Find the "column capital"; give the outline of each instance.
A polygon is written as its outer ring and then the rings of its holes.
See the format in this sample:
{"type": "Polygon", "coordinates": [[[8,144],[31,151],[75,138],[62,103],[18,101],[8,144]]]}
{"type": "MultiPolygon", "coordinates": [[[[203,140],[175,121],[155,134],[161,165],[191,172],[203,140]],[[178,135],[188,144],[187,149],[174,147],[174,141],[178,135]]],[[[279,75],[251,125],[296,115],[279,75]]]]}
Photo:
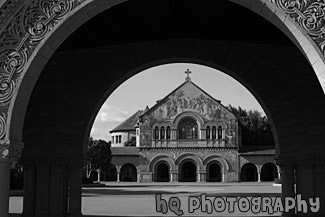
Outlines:
{"type": "Polygon", "coordinates": [[[0,140],[0,162],[11,162],[16,160],[20,158],[21,156],[22,150],[24,147],[24,143],[16,141],[10,140],[0,140]]]}

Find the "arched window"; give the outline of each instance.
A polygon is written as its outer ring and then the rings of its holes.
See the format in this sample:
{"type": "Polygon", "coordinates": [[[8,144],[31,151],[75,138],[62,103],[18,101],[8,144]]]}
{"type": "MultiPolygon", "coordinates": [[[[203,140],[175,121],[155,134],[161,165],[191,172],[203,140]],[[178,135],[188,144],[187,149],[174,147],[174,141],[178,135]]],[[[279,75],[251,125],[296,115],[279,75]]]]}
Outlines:
{"type": "Polygon", "coordinates": [[[161,139],[164,140],[165,138],[165,130],[164,126],[162,126],[160,131],[161,139]]]}
{"type": "Polygon", "coordinates": [[[112,136],[112,143],[114,143],[114,136],[112,136]]]}
{"type": "Polygon", "coordinates": [[[198,126],[196,122],[193,118],[184,118],[184,119],[180,121],[179,126],[179,139],[198,139],[198,126]]]}
{"type": "Polygon", "coordinates": [[[216,139],[216,126],[213,126],[212,131],[212,139],[216,139]]]}
{"type": "Polygon", "coordinates": [[[159,129],[157,125],[155,128],[154,135],[154,139],[157,140],[159,139],[159,129]]]}
{"type": "Polygon", "coordinates": [[[167,128],[166,135],[166,139],[169,140],[170,139],[171,131],[169,125],[167,128]]]}
{"type": "Polygon", "coordinates": [[[218,139],[222,139],[222,127],[220,126],[218,126],[218,139]]]}
{"type": "Polygon", "coordinates": [[[210,126],[207,126],[206,131],[206,139],[210,139],[210,126]]]}
{"type": "Polygon", "coordinates": [[[120,134],[119,136],[119,143],[121,143],[121,140],[122,136],[120,134]]]}

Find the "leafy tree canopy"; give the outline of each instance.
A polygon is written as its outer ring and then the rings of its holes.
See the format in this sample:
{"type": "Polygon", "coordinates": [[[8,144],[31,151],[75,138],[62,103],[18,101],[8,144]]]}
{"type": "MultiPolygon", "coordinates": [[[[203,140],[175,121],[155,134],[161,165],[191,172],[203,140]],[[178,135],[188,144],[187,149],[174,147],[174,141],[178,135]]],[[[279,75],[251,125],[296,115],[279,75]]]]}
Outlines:
{"type": "Polygon", "coordinates": [[[274,146],[274,140],[272,131],[270,123],[266,116],[262,116],[260,112],[256,111],[242,109],[241,107],[236,108],[230,105],[229,104],[228,108],[237,118],[239,122],[239,127],[241,128],[242,136],[242,146],[274,146]]]}
{"type": "Polygon", "coordinates": [[[88,164],[91,165],[91,169],[97,169],[104,170],[108,169],[106,167],[110,164],[112,156],[111,157],[111,152],[110,148],[111,146],[111,142],[107,142],[103,140],[94,140],[91,138],[89,139],[88,148],[88,164]]]}

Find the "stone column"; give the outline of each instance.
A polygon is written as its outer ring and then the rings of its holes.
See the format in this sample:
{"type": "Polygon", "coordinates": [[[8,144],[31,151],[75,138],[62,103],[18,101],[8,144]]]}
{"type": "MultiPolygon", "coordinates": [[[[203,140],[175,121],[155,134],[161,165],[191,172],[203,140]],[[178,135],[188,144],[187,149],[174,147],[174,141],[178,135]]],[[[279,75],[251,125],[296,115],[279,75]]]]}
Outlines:
{"type": "Polygon", "coordinates": [[[172,176],[171,180],[174,182],[178,182],[178,170],[173,170],[169,171],[171,172],[171,178],[172,176]]]}
{"type": "Polygon", "coordinates": [[[280,181],[281,177],[281,169],[278,165],[277,167],[278,178],[280,181]]]}
{"type": "Polygon", "coordinates": [[[200,177],[200,182],[206,182],[206,170],[201,170],[199,171],[200,177]]]}
{"type": "Polygon", "coordinates": [[[69,217],[81,217],[82,215],[81,211],[82,205],[82,177],[83,157],[81,156],[76,156],[74,157],[70,157],[69,161],[68,162],[68,175],[70,183],[69,184],[69,205],[68,209],[69,217]]]}
{"type": "Polygon", "coordinates": [[[10,162],[8,158],[6,156],[6,152],[9,150],[5,149],[7,150],[2,150],[1,149],[2,153],[0,153],[1,158],[0,159],[0,206],[0,216],[3,217],[8,217],[9,210],[9,206],[10,178],[10,162]]]}
{"type": "Polygon", "coordinates": [[[37,158],[36,159],[36,169],[37,171],[35,195],[35,216],[47,216],[49,212],[49,191],[50,177],[49,172],[50,174],[49,167],[49,159],[46,157],[39,157],[37,158]]]}
{"type": "Polygon", "coordinates": [[[101,170],[100,169],[96,169],[97,175],[97,182],[100,183],[101,170]]]}
{"type": "Polygon", "coordinates": [[[206,138],[206,129],[201,129],[201,137],[199,139],[205,140],[206,138]]]}
{"type": "Polygon", "coordinates": [[[170,171],[170,182],[173,182],[173,175],[170,171]]]}
{"type": "Polygon", "coordinates": [[[200,182],[201,181],[200,177],[201,179],[200,175],[200,171],[198,169],[197,173],[197,177],[196,182],[200,182]]]}
{"type": "Polygon", "coordinates": [[[22,216],[25,217],[33,217],[35,213],[35,186],[36,178],[35,180],[36,172],[36,166],[35,161],[32,157],[28,157],[24,156],[22,159],[24,174],[24,178],[23,205],[23,211],[22,216]]]}
{"type": "MultiPolygon", "coordinates": [[[[295,186],[294,177],[294,171],[295,163],[289,160],[283,161],[285,160],[277,160],[277,164],[281,167],[282,179],[281,177],[282,185],[282,199],[284,200],[285,197],[290,197],[295,198],[296,195],[295,192],[294,184],[295,186]]],[[[295,210],[291,209],[290,212],[283,213],[282,216],[292,216],[295,214],[295,210]]]]}
{"type": "Polygon", "coordinates": [[[0,216],[3,217],[8,217],[9,211],[9,204],[10,182],[10,168],[11,162],[17,160],[21,155],[21,150],[23,149],[24,145],[23,143],[11,142],[8,140],[0,140],[0,216]]]}
{"type": "Polygon", "coordinates": [[[258,174],[258,182],[261,182],[261,173],[259,169],[258,174]]]}
{"type": "Polygon", "coordinates": [[[225,182],[225,171],[222,171],[222,182],[225,182]]]}
{"type": "MultiPolygon", "coordinates": [[[[50,216],[65,216],[67,212],[68,199],[67,196],[68,189],[67,170],[66,160],[68,160],[64,157],[53,157],[50,161],[50,166],[49,199],[49,212],[50,216]]],[[[81,175],[80,178],[81,180],[81,175]]],[[[81,189],[81,184],[80,187],[81,189]]],[[[71,185],[70,188],[71,190],[71,185]]]]}
{"type": "Polygon", "coordinates": [[[137,168],[137,181],[139,184],[140,180],[140,168],[137,168]]]}
{"type": "Polygon", "coordinates": [[[120,182],[120,172],[121,166],[116,166],[117,170],[117,182],[120,182]]]}

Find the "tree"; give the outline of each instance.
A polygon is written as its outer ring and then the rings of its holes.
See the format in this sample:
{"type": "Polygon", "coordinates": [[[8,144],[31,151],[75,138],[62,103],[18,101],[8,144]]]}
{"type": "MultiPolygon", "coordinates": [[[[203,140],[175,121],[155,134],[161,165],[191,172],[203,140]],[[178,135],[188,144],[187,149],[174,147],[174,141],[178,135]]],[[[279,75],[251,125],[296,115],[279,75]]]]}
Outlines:
{"type": "Polygon", "coordinates": [[[261,115],[261,113],[255,110],[253,111],[251,110],[247,111],[240,107],[236,108],[230,105],[229,104],[228,108],[237,118],[239,122],[239,126],[241,127],[242,137],[242,146],[274,146],[274,140],[272,131],[271,126],[267,117],[261,115]]]}
{"type": "Polygon", "coordinates": [[[93,140],[91,137],[89,140],[88,147],[86,171],[86,173],[88,180],[91,176],[91,172],[96,171],[98,174],[98,181],[100,181],[100,176],[101,172],[106,171],[109,169],[109,165],[111,161],[112,155],[111,157],[111,152],[110,148],[111,146],[111,142],[107,143],[106,141],[102,140],[93,140]]]}

